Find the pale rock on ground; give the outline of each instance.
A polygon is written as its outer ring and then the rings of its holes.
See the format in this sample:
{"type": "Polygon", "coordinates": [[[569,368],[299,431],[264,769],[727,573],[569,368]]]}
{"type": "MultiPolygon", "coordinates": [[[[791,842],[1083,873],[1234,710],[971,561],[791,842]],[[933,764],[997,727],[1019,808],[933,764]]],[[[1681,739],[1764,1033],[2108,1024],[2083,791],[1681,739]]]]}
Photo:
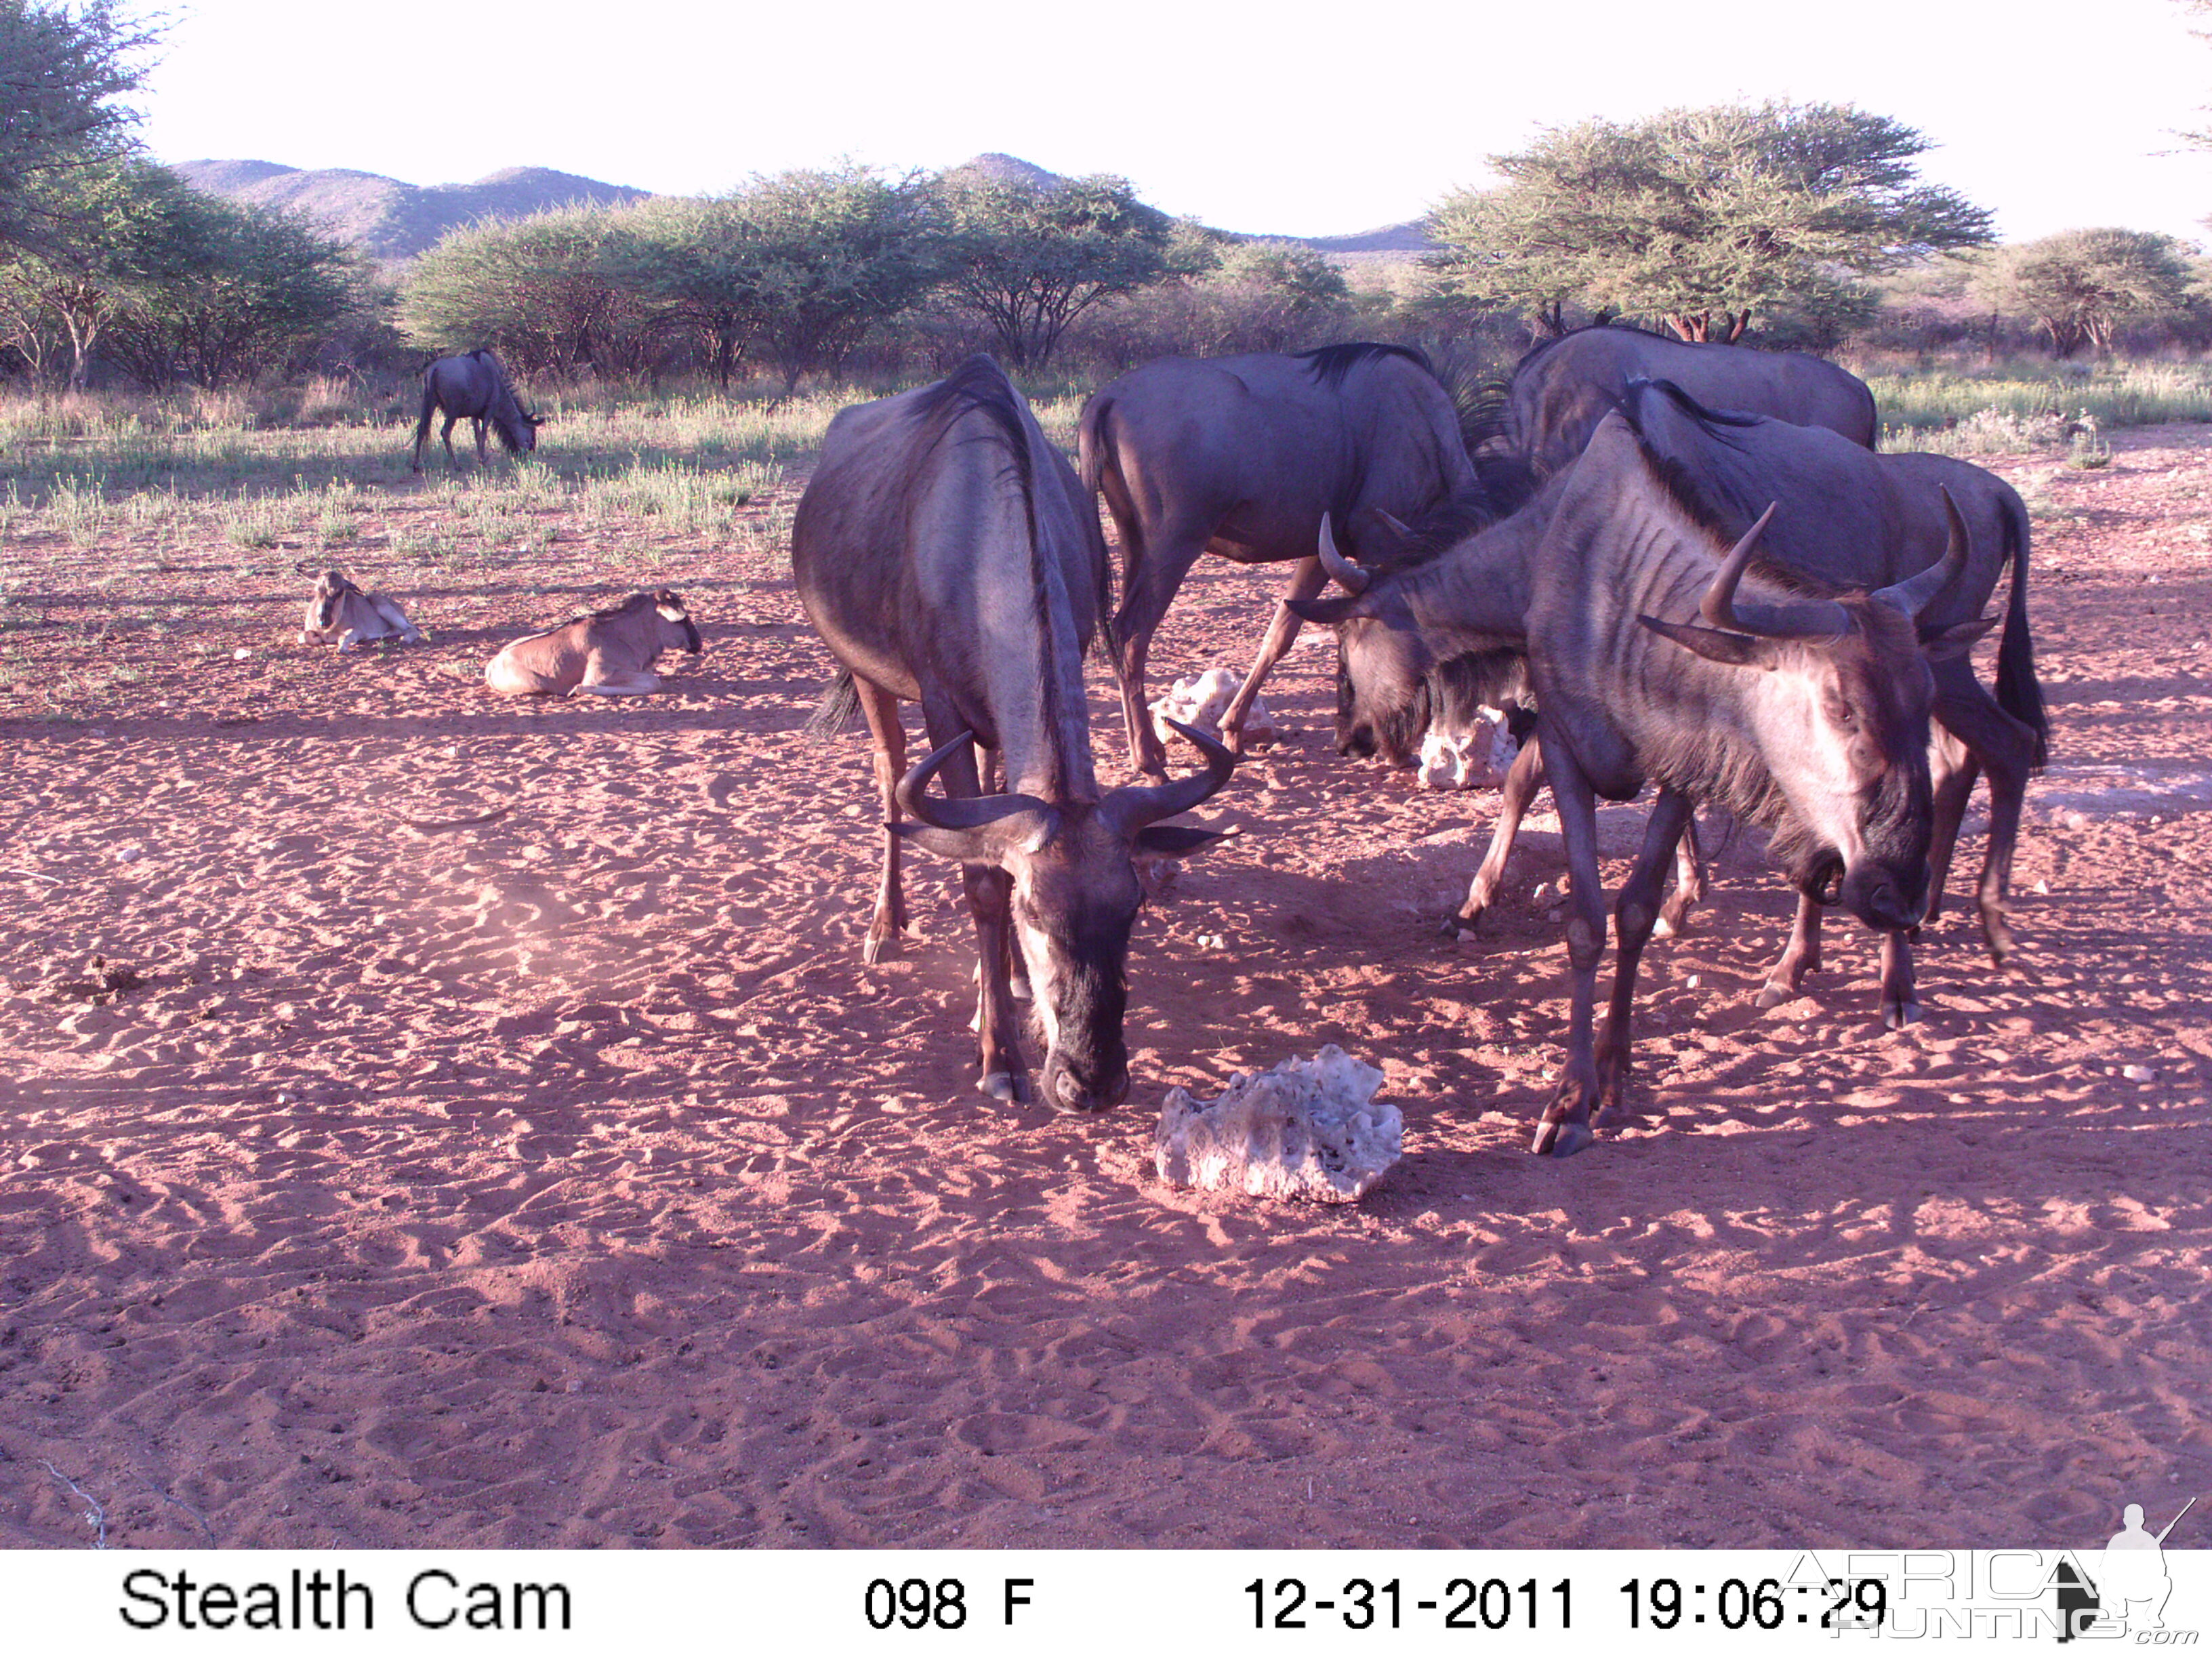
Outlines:
{"type": "MultiPolygon", "coordinates": [[[[1171,690],[1150,705],[1154,726],[1163,742],[1173,743],[1176,735],[1166,721],[1175,720],[1218,738],[1220,735],[1219,721],[1243,681],[1230,669],[1216,667],[1192,678],[1177,680],[1171,690]]],[[[1246,716],[1243,734],[1248,746],[1273,743],[1279,731],[1264,698],[1255,697],[1246,716]]]]}
{"type": "Polygon", "coordinates": [[[1402,1117],[1396,1105],[1370,1099],[1385,1074],[1330,1044],[1312,1060],[1287,1060],[1257,1075],[1237,1073],[1217,1099],[1202,1103],[1180,1086],[1169,1091],[1155,1135],[1155,1163],[1162,1179],[1180,1186],[1239,1191],[1255,1198],[1310,1198],[1333,1204],[1354,1201],[1376,1185],[1402,1154],[1402,1117]]]}
{"type": "Polygon", "coordinates": [[[1419,781],[1423,787],[1443,790],[1459,790],[1500,786],[1519,750],[1502,711],[1485,707],[1474,727],[1465,732],[1448,733],[1433,729],[1425,737],[1419,757],[1419,781]]]}

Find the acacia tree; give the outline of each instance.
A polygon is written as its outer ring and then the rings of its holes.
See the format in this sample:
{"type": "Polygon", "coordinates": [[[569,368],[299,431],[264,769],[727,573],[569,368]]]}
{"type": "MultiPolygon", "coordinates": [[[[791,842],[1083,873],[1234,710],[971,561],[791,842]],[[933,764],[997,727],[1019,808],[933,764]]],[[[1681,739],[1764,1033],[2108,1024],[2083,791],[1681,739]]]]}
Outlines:
{"type": "Polygon", "coordinates": [[[109,321],[106,352],[143,384],[155,389],[182,380],[211,388],[290,370],[357,303],[366,276],[362,260],[337,240],[283,212],[187,191],[167,255],[170,269],[145,281],[109,321]]]}
{"type": "Polygon", "coordinates": [[[1127,180],[1105,175],[1076,179],[1030,179],[966,167],[939,176],[931,191],[942,218],[946,263],[945,291],[953,306],[986,323],[1011,366],[1018,368],[1044,366],[1071,321],[1109,295],[1130,293],[1170,275],[1170,219],[1139,201],[1127,180]]]}
{"type": "Polygon", "coordinates": [[[126,155],[46,187],[49,194],[66,196],[65,210],[80,234],[66,243],[0,259],[0,324],[9,344],[42,381],[54,373],[67,353],[66,385],[77,391],[85,387],[95,349],[110,323],[152,301],[163,287],[194,278],[208,257],[206,201],[173,172],[126,155]]]}
{"type": "Polygon", "coordinates": [[[1990,216],[1948,188],[1919,182],[1913,161],[1931,146],[1915,129],[1848,105],[1765,102],[1666,112],[1632,124],[1595,119],[1548,131],[1526,152],[1491,158],[1507,182],[1495,191],[1460,191],[1442,200],[1430,215],[1430,235],[1444,251],[1431,262],[1442,287],[1455,296],[1515,307],[1556,332],[1571,302],[1596,313],[1662,319],[1683,339],[1739,338],[1753,318],[1787,310],[1815,316],[1848,314],[1859,301],[1857,277],[1887,271],[1933,251],[1985,244],[1991,237],[1990,216]]]}
{"type": "Polygon", "coordinates": [[[134,148],[130,131],[138,115],[118,100],[140,86],[146,69],[136,58],[155,40],[155,30],[131,23],[110,0],[0,0],[0,247],[41,254],[55,253],[79,240],[86,226],[73,210],[83,193],[70,187],[71,176],[87,168],[115,162],[134,148]]]}
{"type": "Polygon", "coordinates": [[[398,317],[405,337],[423,349],[448,353],[489,344],[524,373],[573,375],[587,368],[601,374],[629,374],[645,366],[655,337],[668,326],[667,309],[630,280],[638,261],[624,214],[581,205],[549,210],[514,221],[489,221],[453,229],[418,258],[405,275],[398,317]]]}
{"type": "Polygon", "coordinates": [[[2112,353],[2118,331],[2130,324],[2174,315],[2187,307],[2194,276],[2184,244],[2168,235],[2112,228],[2069,230],[2002,252],[1989,262],[1977,289],[1993,309],[2017,311],[2033,317],[2049,338],[2055,356],[2068,356],[2087,343],[2100,356],[2112,353]]]}

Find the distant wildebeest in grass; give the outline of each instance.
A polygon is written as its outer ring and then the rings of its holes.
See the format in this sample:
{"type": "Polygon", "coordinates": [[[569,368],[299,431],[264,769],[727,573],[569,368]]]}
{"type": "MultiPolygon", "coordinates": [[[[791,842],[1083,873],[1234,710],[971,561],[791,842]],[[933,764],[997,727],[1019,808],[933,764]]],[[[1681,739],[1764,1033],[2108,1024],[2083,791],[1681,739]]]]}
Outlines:
{"type": "Polygon", "coordinates": [[[1618,324],[1586,327],[1536,345],[1522,357],[1498,395],[1492,438],[1479,447],[1528,469],[1522,494],[1572,465],[1602,416],[1618,406],[1632,381],[1670,381],[1707,408],[1766,416],[1797,425],[1825,428],[1871,450],[1880,438],[1875,400],[1864,382],[1832,363],[1809,355],[1719,343],[1686,343],[1618,324]]]}
{"type": "Polygon", "coordinates": [[[335,567],[324,571],[307,605],[301,636],[301,643],[336,643],[341,652],[364,641],[396,637],[404,643],[419,643],[423,637],[397,602],[380,593],[365,592],[335,567]]]}
{"type": "Polygon", "coordinates": [[[1016,961],[1025,966],[1046,1047],[1042,1097],[1060,1111],[1103,1111],[1127,1097],[1126,957],[1143,894],[1133,854],[1192,852],[1218,838],[1214,831],[1158,822],[1196,806],[1227,783],[1236,762],[1231,750],[1186,726],[1176,728],[1206,755],[1206,770],[1169,783],[1100,791],[1093,769],[1082,665],[1103,611],[1107,556],[1093,502],[996,363],[978,355],[939,383],[842,411],[832,422],[793,526],[793,575],[807,613],[842,666],[812,724],[819,734],[841,728],[856,705],[868,724],[886,818],[881,883],[864,953],[870,963],[889,952],[906,925],[899,857],[904,841],[959,862],[979,938],[980,1089],[1003,1100],[1028,1093],[1012,995],[1016,961]],[[919,701],[932,753],[907,772],[900,700],[919,701]],[[993,758],[1006,793],[987,793],[977,748],[993,758]],[[946,793],[933,799],[927,785],[942,773],[946,793]]]}
{"type": "Polygon", "coordinates": [[[489,464],[485,430],[489,423],[507,453],[525,453],[535,451],[537,429],[544,418],[524,409],[503,368],[490,351],[481,348],[465,354],[436,359],[422,370],[422,402],[413,442],[412,471],[422,471],[422,450],[429,435],[434,414],[442,412],[445,417],[440,434],[451,465],[455,464],[450,434],[457,420],[471,420],[480,464],[489,464]]]}
{"type": "Polygon", "coordinates": [[[1778,509],[1773,504],[1730,546],[1700,481],[1651,449],[1620,412],[1607,415],[1563,483],[1535,554],[1484,571],[1450,561],[1364,583],[1357,596],[1304,605],[1313,621],[1368,621],[1393,636],[1377,666],[1407,678],[1425,673],[1428,659],[1517,647],[1526,653],[1538,711],[1535,735],[1559,807],[1571,882],[1565,931],[1574,981],[1567,1057],[1536,1139],[1536,1151],[1567,1154],[1589,1143],[1592,1109],[1625,1103],[1636,965],[1657,919],[1662,873],[1696,805],[1709,802],[1774,834],[1771,849],[1805,893],[1829,893],[1869,926],[1897,937],[1924,915],[1936,815],[1928,754],[1937,665],[1962,659],[1996,618],[1948,621],[1972,556],[1970,533],[1946,495],[1947,549],[1939,562],[1900,582],[1817,596],[1817,575],[1795,568],[1753,573],[1750,560],[1778,509]],[[1607,928],[1594,817],[1597,799],[1632,800],[1648,779],[1660,786],[1639,856],[1619,896],[1617,970],[1605,1033],[1595,1034],[1593,1000],[1607,928]]]}
{"type": "MultiPolygon", "coordinates": [[[[1961,459],[1920,453],[1875,454],[1823,429],[1708,410],[1669,383],[1638,382],[1623,395],[1622,411],[1651,456],[1727,534],[1740,533],[1769,501],[1782,508],[1759,545],[1765,568],[1829,588],[1874,588],[1897,584],[1939,563],[1949,549],[1954,511],[1972,550],[1966,569],[1922,622],[1930,630],[1978,619],[2005,574],[2011,575],[1991,697],[1962,653],[1934,661],[1934,822],[1929,920],[1937,914],[1966,804],[1979,774],[1990,777],[1990,822],[1977,899],[1990,957],[2002,966],[2014,947],[2004,912],[2027,781],[2047,753],[2047,720],[2034,668],[2027,611],[2028,515],[2016,492],[1993,475],[1961,459]]],[[[1450,648],[1449,630],[1396,631],[1355,618],[1340,629],[1340,746],[1382,746],[1396,758],[1425,695],[1429,653],[1450,648]]],[[[1394,567],[1400,603],[1412,613],[1438,616],[1461,604],[1443,595],[1486,592],[1531,559],[1565,489],[1562,474],[1512,517],[1440,551],[1432,544],[1399,549],[1394,567]]],[[[1542,785],[1541,742],[1526,746],[1506,780],[1494,838],[1456,921],[1473,927],[1496,897],[1519,818],[1542,785]]],[[[1794,997],[1820,962],[1820,891],[1802,890],[1790,940],[1759,996],[1765,1006],[1794,997]]],[[[1908,1024],[1918,1012],[1909,940],[1895,933],[1884,939],[1881,1008],[1886,1024],[1908,1024]]],[[[1662,920],[1677,927],[1703,881],[1688,860],[1662,920]]],[[[1370,574],[1338,562],[1347,587],[1365,587],[1370,574]]]]}
{"type": "MultiPolygon", "coordinates": [[[[1375,509],[1404,519],[1423,517],[1448,499],[1478,489],[1454,403],[1420,353],[1396,346],[1346,343],[1297,355],[1160,360],[1133,370],[1101,389],[1085,403],[1079,433],[1084,479],[1094,495],[1103,495],[1121,540],[1122,596],[1110,631],[1133,762],[1148,775],[1162,775],[1164,751],[1148,715],[1144,686],[1150,642],[1182,582],[1201,553],[1209,551],[1243,564],[1297,561],[1287,596],[1311,599],[1327,585],[1313,549],[1324,512],[1355,542],[1375,509]]],[[[1299,617],[1279,605],[1247,680],[1224,714],[1220,731],[1232,748],[1241,747],[1241,723],[1267,674],[1297,633],[1299,617]]]]}
{"type": "Polygon", "coordinates": [[[638,592],[622,603],[556,629],[509,643],[486,665],[485,681],[495,690],[508,695],[641,695],[657,690],[664,682],[653,670],[659,655],[671,649],[697,656],[702,649],[700,636],[680,597],[665,587],[650,593],[638,592]]]}

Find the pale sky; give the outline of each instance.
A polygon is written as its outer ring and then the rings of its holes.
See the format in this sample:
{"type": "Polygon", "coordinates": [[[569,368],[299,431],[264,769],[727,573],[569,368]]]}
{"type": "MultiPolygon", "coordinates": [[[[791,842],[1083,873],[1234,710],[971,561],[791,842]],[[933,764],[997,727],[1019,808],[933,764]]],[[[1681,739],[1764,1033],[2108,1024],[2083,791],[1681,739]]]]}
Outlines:
{"type": "Polygon", "coordinates": [[[390,0],[339,7],[283,0],[187,0],[150,84],[145,137],[162,160],[252,157],[302,167],[348,167],[422,185],[468,180],[507,166],[540,165],[661,192],[720,191],[753,174],[849,158],[893,169],[942,167],[988,149],[1008,152],[1061,173],[1119,173],[1158,207],[1230,229],[1318,236],[1413,218],[1454,185],[1489,182],[1485,157],[1523,146],[1544,126],[1745,98],[1848,101],[1917,126],[1939,146],[1921,159],[1922,173],[1993,210],[2008,240],[2081,225],[2122,225],[2212,242],[2212,153],[2179,151],[2175,130],[2212,125],[2212,53],[2174,0],[1843,0],[1829,7],[1663,8],[1639,0],[1335,5],[1324,9],[1184,0],[1114,0],[1114,3],[789,3],[779,6],[558,0],[390,0]]]}

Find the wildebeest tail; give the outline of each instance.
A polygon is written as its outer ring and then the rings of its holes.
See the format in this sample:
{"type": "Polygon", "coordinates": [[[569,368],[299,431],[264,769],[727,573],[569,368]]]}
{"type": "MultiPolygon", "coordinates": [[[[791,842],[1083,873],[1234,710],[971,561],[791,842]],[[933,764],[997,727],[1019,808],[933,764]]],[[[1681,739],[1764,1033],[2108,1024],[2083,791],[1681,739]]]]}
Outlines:
{"type": "Polygon", "coordinates": [[[2034,665],[2027,608],[2027,583],[2029,538],[2027,512],[2015,496],[2005,501],[2003,509],[2012,568],[2011,590],[2001,635],[1996,665],[1996,698],[2007,713],[2029,727],[2034,734],[2033,769],[2039,772],[2048,760],[2048,718],[2034,665]]]}
{"type": "Polygon", "coordinates": [[[816,740],[829,738],[851,728],[860,714],[860,702],[854,677],[850,670],[841,669],[830,682],[804,728],[806,736],[816,740]]]}

